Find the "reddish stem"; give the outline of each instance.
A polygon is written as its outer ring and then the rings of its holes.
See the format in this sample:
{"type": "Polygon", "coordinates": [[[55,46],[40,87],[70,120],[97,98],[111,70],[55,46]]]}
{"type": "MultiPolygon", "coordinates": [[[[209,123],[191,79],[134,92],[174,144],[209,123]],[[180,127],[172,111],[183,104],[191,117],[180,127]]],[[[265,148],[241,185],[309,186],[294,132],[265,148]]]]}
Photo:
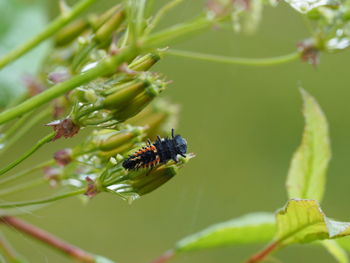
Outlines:
{"type": "Polygon", "coordinates": [[[46,244],[51,246],[84,263],[95,263],[95,259],[94,256],[83,250],[72,245],[67,243],[64,241],[41,229],[26,222],[14,217],[10,216],[4,216],[0,218],[0,222],[4,223],[13,227],[18,230],[31,236],[38,240],[42,241],[46,244]]]}
{"type": "Polygon", "coordinates": [[[270,244],[262,250],[249,258],[249,259],[244,262],[247,263],[252,263],[259,262],[263,260],[274,250],[278,247],[279,243],[277,241],[270,244]]]}
{"type": "Polygon", "coordinates": [[[175,252],[173,250],[169,250],[167,251],[157,258],[150,263],[164,263],[166,262],[175,256],[175,252]]]}

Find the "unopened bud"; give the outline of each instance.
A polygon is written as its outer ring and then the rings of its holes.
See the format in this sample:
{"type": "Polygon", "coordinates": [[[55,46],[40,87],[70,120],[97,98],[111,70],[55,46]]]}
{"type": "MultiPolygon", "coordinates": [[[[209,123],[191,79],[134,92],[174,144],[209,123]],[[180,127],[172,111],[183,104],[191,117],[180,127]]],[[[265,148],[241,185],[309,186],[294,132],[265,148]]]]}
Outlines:
{"type": "Polygon", "coordinates": [[[96,32],[94,39],[97,43],[103,43],[109,40],[110,40],[110,36],[112,35],[112,32],[116,31],[124,20],[125,18],[125,11],[121,9],[118,9],[96,32]]]}
{"type": "Polygon", "coordinates": [[[300,56],[302,61],[307,62],[315,66],[319,64],[319,59],[320,51],[315,42],[315,40],[311,39],[306,39],[302,41],[300,41],[297,45],[299,53],[300,51],[300,56]]]}
{"type": "Polygon", "coordinates": [[[69,164],[72,160],[72,150],[70,148],[66,148],[66,149],[61,150],[54,153],[54,158],[56,161],[58,165],[65,166],[69,164]]]}
{"type": "Polygon", "coordinates": [[[103,151],[110,151],[130,142],[135,138],[141,135],[143,130],[142,128],[135,128],[128,130],[124,130],[112,133],[110,136],[104,136],[103,140],[100,140],[99,145],[99,149],[103,151]]]}
{"type": "Polygon", "coordinates": [[[50,126],[53,127],[53,128],[56,133],[53,139],[54,140],[56,140],[62,137],[68,138],[72,137],[76,134],[77,134],[80,128],[80,127],[75,124],[70,118],[66,118],[62,120],[57,120],[46,124],[46,126],[50,126]]]}
{"type": "Polygon", "coordinates": [[[129,64],[129,68],[132,70],[137,71],[146,71],[150,69],[154,64],[160,60],[160,55],[156,53],[150,53],[143,56],[137,58],[129,64]]]}
{"type": "Polygon", "coordinates": [[[103,103],[104,107],[108,109],[119,109],[123,107],[127,104],[135,97],[147,87],[148,83],[148,82],[140,80],[134,80],[121,86],[114,93],[106,97],[106,98],[103,103]]]}
{"type": "Polygon", "coordinates": [[[68,25],[59,31],[59,33],[55,35],[54,41],[56,46],[62,46],[66,45],[70,43],[80,35],[82,34],[82,32],[88,28],[88,23],[84,20],[80,19],[68,25]]]}
{"type": "Polygon", "coordinates": [[[153,138],[157,135],[166,136],[171,128],[176,128],[177,124],[179,109],[179,105],[173,104],[163,98],[159,98],[134,117],[128,120],[127,123],[136,126],[141,126],[146,128],[145,133],[146,131],[147,137],[153,138]]]}

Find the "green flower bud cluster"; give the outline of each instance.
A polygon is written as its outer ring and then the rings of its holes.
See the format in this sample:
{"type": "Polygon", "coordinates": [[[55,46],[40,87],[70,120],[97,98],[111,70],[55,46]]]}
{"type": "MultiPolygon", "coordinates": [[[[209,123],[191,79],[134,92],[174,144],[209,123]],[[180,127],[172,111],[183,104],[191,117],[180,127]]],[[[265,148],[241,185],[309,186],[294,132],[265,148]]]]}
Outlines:
{"type": "Polygon", "coordinates": [[[46,58],[37,78],[43,85],[42,90],[59,87],[71,82],[73,87],[62,90],[47,107],[52,109],[54,120],[46,124],[54,130],[47,141],[73,137],[86,127],[94,128],[83,142],[75,147],[58,151],[54,154],[53,159],[45,163],[45,184],[48,180],[51,186],[66,188],[74,188],[74,192],[83,193],[90,198],[101,192],[110,192],[118,195],[127,200],[133,200],[158,188],[174,176],[182,164],[191,157],[182,158],[178,163],[170,162],[158,165],[151,169],[140,169],[136,171],[128,171],[121,165],[128,155],[145,146],[148,138],[154,141],[157,135],[164,137],[168,136],[171,129],[177,127],[178,106],[158,97],[169,83],[162,75],[150,71],[151,67],[160,60],[165,49],[157,49],[144,41],[150,32],[144,33],[145,28],[155,26],[137,15],[137,11],[122,3],[111,8],[102,14],[93,16],[83,16],[60,29],[54,37],[54,48],[46,58]],[[75,82],[75,79],[89,77],[83,82],[75,82]]]}
{"type": "Polygon", "coordinates": [[[145,194],[149,193],[161,186],[173,177],[183,165],[186,162],[194,156],[190,154],[186,158],[180,157],[178,163],[170,162],[150,170],[148,169],[142,169],[134,171],[128,171],[123,168],[121,164],[127,155],[146,145],[144,142],[146,129],[129,125],[124,125],[126,129],[115,130],[107,129],[95,131],[92,134],[85,142],[70,151],[66,149],[58,152],[55,156],[59,166],[53,166],[47,170],[47,176],[51,181],[52,185],[54,180],[56,186],[59,182],[62,186],[68,186],[72,188],[77,188],[86,187],[87,190],[86,195],[90,198],[101,192],[109,192],[117,195],[123,199],[130,202],[145,194]],[[52,176],[52,171],[54,171],[55,176],[52,176]],[[66,155],[71,152],[71,156],[66,155]],[[69,163],[65,160],[71,160],[69,163]]]}
{"type": "Polygon", "coordinates": [[[155,138],[158,134],[162,137],[166,137],[172,128],[177,128],[178,117],[179,111],[179,105],[170,103],[168,100],[162,98],[158,98],[138,114],[125,122],[135,126],[141,126],[146,128],[145,132],[149,138],[155,138]]]}
{"type": "Polygon", "coordinates": [[[106,127],[113,128],[117,124],[122,122],[134,116],[142,110],[156,97],[165,89],[167,83],[157,75],[149,72],[144,72],[136,75],[132,80],[122,81],[118,78],[109,80],[90,83],[87,87],[80,88],[73,94],[75,103],[70,117],[74,123],[81,127],[89,126],[106,127]]]}

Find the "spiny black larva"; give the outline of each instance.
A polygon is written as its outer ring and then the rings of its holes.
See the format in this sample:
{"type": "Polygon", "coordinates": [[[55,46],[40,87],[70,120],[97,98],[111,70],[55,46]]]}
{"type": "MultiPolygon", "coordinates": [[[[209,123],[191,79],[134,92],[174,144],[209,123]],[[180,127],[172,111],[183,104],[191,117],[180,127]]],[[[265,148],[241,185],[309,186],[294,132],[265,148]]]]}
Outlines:
{"type": "Polygon", "coordinates": [[[176,162],[178,162],[177,154],[186,157],[187,147],[187,142],[182,136],[178,135],[174,136],[174,129],[172,129],[172,138],[162,138],[158,135],[156,140],[153,144],[148,138],[147,145],[128,157],[122,164],[123,167],[128,170],[136,170],[140,168],[152,168],[160,163],[165,163],[172,159],[176,162]]]}

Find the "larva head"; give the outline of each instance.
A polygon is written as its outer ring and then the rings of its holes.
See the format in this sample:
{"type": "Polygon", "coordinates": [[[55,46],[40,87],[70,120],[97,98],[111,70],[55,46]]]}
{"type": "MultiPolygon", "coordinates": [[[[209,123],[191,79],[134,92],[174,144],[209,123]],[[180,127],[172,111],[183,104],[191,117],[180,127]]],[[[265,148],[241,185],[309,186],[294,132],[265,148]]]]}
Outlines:
{"type": "Polygon", "coordinates": [[[180,135],[176,135],[174,138],[175,146],[177,153],[178,154],[179,154],[184,157],[186,157],[187,147],[187,141],[181,136],[180,135]]]}

